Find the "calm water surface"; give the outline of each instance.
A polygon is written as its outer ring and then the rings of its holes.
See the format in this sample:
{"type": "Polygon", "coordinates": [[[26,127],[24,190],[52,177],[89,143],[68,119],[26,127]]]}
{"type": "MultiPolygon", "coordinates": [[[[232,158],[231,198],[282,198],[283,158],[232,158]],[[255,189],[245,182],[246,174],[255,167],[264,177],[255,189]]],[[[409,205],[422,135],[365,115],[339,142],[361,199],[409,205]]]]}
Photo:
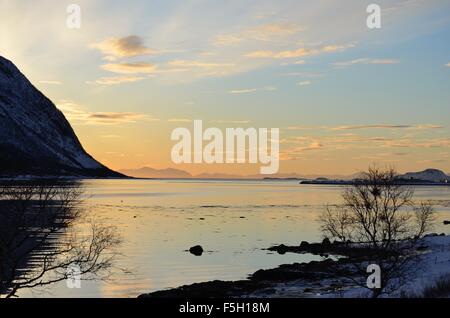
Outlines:
{"type": "MultiPolygon", "coordinates": [[[[272,268],[284,263],[305,262],[322,259],[318,256],[289,254],[280,255],[261,250],[275,244],[299,244],[302,240],[317,241],[321,239],[317,218],[326,205],[339,203],[342,189],[338,186],[298,185],[298,181],[229,181],[163,180],[85,180],[84,184],[86,195],[86,213],[106,223],[117,227],[123,239],[118,259],[110,281],[82,282],[82,289],[68,289],[64,283],[54,285],[44,291],[24,291],[19,295],[27,297],[135,297],[143,293],[197,282],[217,279],[226,280],[243,279],[260,268],[272,268]],[[207,252],[198,258],[184,251],[197,244],[202,245],[207,252]]],[[[450,187],[422,187],[416,189],[416,199],[430,199],[442,203],[437,206],[438,216],[436,231],[449,233],[450,228],[442,225],[442,220],[450,218],[450,187]]]]}

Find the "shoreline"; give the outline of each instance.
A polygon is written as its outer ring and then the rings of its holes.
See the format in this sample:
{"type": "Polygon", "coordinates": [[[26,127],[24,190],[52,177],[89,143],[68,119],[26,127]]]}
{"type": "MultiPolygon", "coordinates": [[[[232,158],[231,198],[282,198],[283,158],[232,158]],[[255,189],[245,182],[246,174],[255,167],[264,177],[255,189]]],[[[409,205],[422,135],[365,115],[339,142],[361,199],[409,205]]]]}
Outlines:
{"type": "MultiPolygon", "coordinates": [[[[337,298],[346,297],[350,298],[367,297],[368,290],[354,283],[357,273],[346,270],[352,265],[363,264],[367,250],[363,247],[345,247],[343,243],[331,243],[325,240],[321,243],[313,243],[303,242],[298,246],[277,245],[265,250],[275,251],[281,254],[288,253],[309,253],[323,256],[325,260],[306,263],[283,264],[275,268],[265,270],[261,269],[249,275],[247,279],[232,281],[224,281],[216,280],[192,284],[164,290],[141,294],[138,298],[260,298],[337,298]],[[334,261],[330,256],[338,257],[334,261]],[[336,268],[341,269],[337,275],[336,268]]],[[[412,277],[409,284],[401,287],[397,293],[385,296],[397,298],[406,296],[416,297],[431,284],[445,275],[450,275],[450,236],[443,233],[439,235],[434,233],[426,236],[420,242],[420,246],[417,250],[418,256],[418,265],[422,272],[412,277]]]]}
{"type": "MultiPolygon", "coordinates": [[[[20,182],[27,181],[69,181],[92,180],[122,180],[145,181],[194,181],[239,182],[246,182],[250,181],[255,182],[281,182],[285,181],[298,182],[299,185],[338,186],[349,186],[357,184],[357,182],[349,181],[336,181],[332,180],[328,181],[324,181],[308,180],[292,178],[247,178],[249,179],[225,178],[147,178],[127,176],[121,177],[91,177],[69,176],[18,176],[12,177],[0,176],[0,182],[12,182],[16,181],[20,182]]],[[[406,183],[398,183],[403,186],[424,187],[450,187],[450,183],[426,182],[408,182],[406,183]]]]}

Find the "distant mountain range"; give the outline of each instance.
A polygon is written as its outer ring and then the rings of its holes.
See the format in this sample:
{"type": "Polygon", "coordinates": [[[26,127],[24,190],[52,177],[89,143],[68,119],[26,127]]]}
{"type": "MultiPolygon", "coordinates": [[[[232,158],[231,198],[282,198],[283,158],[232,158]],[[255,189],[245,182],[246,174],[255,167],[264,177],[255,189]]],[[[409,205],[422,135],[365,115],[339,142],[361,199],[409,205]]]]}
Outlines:
{"type": "Polygon", "coordinates": [[[0,56],[0,177],[34,176],[41,177],[47,176],[96,177],[124,177],[123,175],[111,170],[97,161],[85,151],[69,123],[64,116],[49,99],[33,86],[31,82],[26,78],[12,62],[0,56]]]}
{"type": "MultiPolygon", "coordinates": [[[[345,176],[341,175],[302,175],[295,173],[286,173],[271,175],[261,175],[257,174],[253,175],[238,175],[218,173],[205,173],[194,175],[182,170],[170,168],[166,169],[156,169],[147,167],[136,169],[123,169],[118,171],[131,177],[144,178],[193,179],[274,179],[286,179],[309,180],[321,179],[336,180],[352,180],[358,177],[360,173],[345,176]]],[[[417,180],[433,182],[445,182],[445,180],[450,180],[450,177],[440,170],[434,169],[428,169],[420,172],[410,172],[399,176],[399,178],[418,181],[417,180]]]]}
{"type": "Polygon", "coordinates": [[[279,174],[267,176],[268,175],[261,175],[257,174],[253,175],[240,175],[220,173],[204,173],[196,175],[193,175],[183,170],[175,169],[171,168],[165,169],[156,169],[149,167],[142,167],[144,168],[132,169],[122,169],[118,171],[121,173],[130,176],[138,178],[164,178],[175,179],[179,178],[181,179],[185,178],[206,179],[263,179],[268,177],[272,178],[287,179],[287,178],[294,179],[304,179],[309,177],[307,176],[302,176],[295,173],[287,174],[279,174]]]}
{"type": "Polygon", "coordinates": [[[124,169],[119,171],[123,174],[137,178],[168,178],[175,179],[192,178],[191,174],[185,171],[171,168],[158,170],[159,169],[155,169],[148,167],[144,167],[137,169],[124,169]]]}

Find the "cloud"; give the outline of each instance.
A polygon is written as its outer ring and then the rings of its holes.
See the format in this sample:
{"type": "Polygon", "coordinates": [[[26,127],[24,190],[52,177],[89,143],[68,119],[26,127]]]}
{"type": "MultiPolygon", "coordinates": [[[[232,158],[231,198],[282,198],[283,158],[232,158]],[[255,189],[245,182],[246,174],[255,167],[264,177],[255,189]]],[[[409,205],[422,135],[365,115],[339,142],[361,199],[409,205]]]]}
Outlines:
{"type": "Polygon", "coordinates": [[[102,65],[102,69],[111,72],[123,74],[154,74],[156,71],[156,65],[150,63],[140,62],[136,62],[134,63],[111,63],[102,65]]]}
{"type": "Polygon", "coordinates": [[[370,65],[368,64],[377,65],[387,65],[398,64],[399,62],[398,60],[390,59],[378,59],[364,58],[360,58],[362,59],[358,59],[347,61],[334,63],[333,65],[337,67],[346,67],[354,65],[363,64],[370,65]]]}
{"type": "Polygon", "coordinates": [[[314,78],[318,78],[323,77],[323,74],[317,73],[299,72],[290,72],[286,73],[280,74],[280,76],[293,76],[297,77],[314,78]]]}
{"type": "Polygon", "coordinates": [[[252,93],[260,91],[274,91],[278,88],[271,86],[267,86],[269,87],[259,88],[242,89],[236,90],[232,90],[228,92],[231,94],[245,94],[252,93]]]}
{"type": "Polygon", "coordinates": [[[155,121],[158,119],[151,118],[148,115],[144,114],[129,112],[97,112],[93,113],[88,113],[86,117],[88,121],[91,121],[97,123],[109,124],[124,123],[134,123],[138,121],[155,121]]]}
{"type": "Polygon", "coordinates": [[[340,126],[332,128],[332,130],[349,130],[368,129],[402,129],[411,128],[415,126],[405,125],[393,125],[381,124],[377,124],[375,125],[358,125],[340,126]]]}
{"type": "Polygon", "coordinates": [[[41,84],[52,85],[62,85],[62,82],[53,80],[42,80],[38,82],[41,84]]]}
{"type": "Polygon", "coordinates": [[[444,126],[431,124],[420,124],[422,125],[417,125],[411,128],[414,129],[420,130],[431,129],[439,129],[444,128],[444,126]]]}
{"type": "Polygon", "coordinates": [[[332,45],[324,46],[317,48],[299,48],[294,50],[276,51],[272,51],[268,50],[264,51],[254,51],[246,54],[245,56],[249,58],[265,58],[284,59],[304,57],[317,55],[325,53],[329,53],[342,52],[350,48],[354,47],[353,43],[348,45],[332,45]]]}
{"type": "Polygon", "coordinates": [[[217,46],[231,46],[239,44],[243,42],[250,41],[272,41],[276,38],[285,37],[302,31],[301,27],[297,25],[288,23],[271,23],[249,28],[248,28],[236,33],[220,35],[215,38],[214,43],[217,46]]]}
{"type": "Polygon", "coordinates": [[[168,72],[173,69],[177,69],[182,70],[189,71],[189,80],[192,80],[193,78],[212,77],[217,77],[226,76],[232,74],[239,71],[234,63],[228,63],[212,61],[192,60],[186,60],[181,59],[177,60],[173,60],[168,62],[166,67],[168,72]]]}
{"type": "Polygon", "coordinates": [[[98,125],[108,125],[130,123],[135,123],[141,121],[159,121],[159,119],[154,118],[147,114],[138,113],[132,112],[91,112],[84,110],[84,108],[70,101],[63,101],[56,106],[64,113],[68,120],[75,124],[98,125]]]}
{"type": "Polygon", "coordinates": [[[143,44],[143,40],[139,37],[134,35],[129,36],[120,38],[110,38],[98,43],[92,44],[91,47],[100,50],[105,56],[106,60],[115,60],[116,58],[131,57],[154,54],[157,52],[147,47],[143,44]]]}
{"type": "Polygon", "coordinates": [[[169,66],[184,67],[204,68],[208,69],[213,68],[234,67],[235,65],[236,64],[228,63],[219,63],[205,62],[193,60],[175,60],[168,62],[169,66]]]}
{"type": "Polygon", "coordinates": [[[285,151],[281,151],[280,156],[280,160],[284,161],[295,160],[301,159],[303,155],[304,157],[305,152],[314,151],[320,150],[320,149],[324,148],[324,145],[319,142],[315,140],[310,140],[309,138],[305,137],[300,141],[304,144],[302,145],[287,149],[285,151]]]}
{"type": "Polygon", "coordinates": [[[445,65],[448,67],[450,67],[450,63],[449,63],[445,65]]]}
{"type": "Polygon", "coordinates": [[[223,124],[248,124],[252,122],[249,120],[213,120],[210,122],[214,123],[223,124]]]}
{"type": "Polygon", "coordinates": [[[332,128],[332,130],[348,130],[369,129],[415,129],[419,130],[432,129],[438,129],[443,128],[443,126],[430,124],[408,125],[398,125],[380,124],[376,124],[374,125],[356,125],[340,126],[332,128]]]}
{"type": "Polygon", "coordinates": [[[313,83],[310,81],[302,81],[297,84],[300,86],[305,86],[310,85],[313,83]]]}
{"type": "Polygon", "coordinates": [[[448,149],[450,146],[450,138],[445,138],[423,139],[420,140],[416,138],[415,140],[405,138],[403,139],[395,140],[386,143],[385,147],[398,148],[439,148],[448,149]]]}
{"type": "Polygon", "coordinates": [[[308,145],[309,146],[298,147],[294,149],[295,151],[300,152],[314,150],[320,149],[324,147],[324,145],[316,141],[313,142],[308,145]]]}
{"type": "Polygon", "coordinates": [[[321,126],[290,126],[286,128],[285,129],[289,131],[304,130],[313,130],[320,129],[324,129],[327,127],[321,126]]]}
{"type": "Polygon", "coordinates": [[[118,76],[116,77],[106,77],[100,78],[94,81],[89,81],[85,82],[88,84],[109,85],[115,85],[124,83],[128,83],[140,81],[145,79],[145,77],[131,76],[118,76]]]}
{"type": "Polygon", "coordinates": [[[254,89],[245,89],[237,90],[233,90],[228,93],[232,94],[244,94],[256,92],[259,90],[256,88],[252,88],[254,89]]]}
{"type": "Polygon", "coordinates": [[[192,119],[180,118],[172,118],[167,120],[169,121],[167,122],[173,122],[177,123],[179,122],[183,122],[187,123],[188,122],[192,122],[192,119]]]}

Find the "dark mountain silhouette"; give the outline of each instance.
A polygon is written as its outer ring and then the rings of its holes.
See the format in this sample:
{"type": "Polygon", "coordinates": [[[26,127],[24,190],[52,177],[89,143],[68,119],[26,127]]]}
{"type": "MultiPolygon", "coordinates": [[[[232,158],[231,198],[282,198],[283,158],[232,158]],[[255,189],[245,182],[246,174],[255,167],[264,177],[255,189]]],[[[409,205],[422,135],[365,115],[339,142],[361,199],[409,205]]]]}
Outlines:
{"type": "Polygon", "coordinates": [[[399,177],[409,180],[429,181],[430,182],[447,182],[450,178],[450,177],[443,172],[443,171],[436,169],[426,169],[426,170],[418,172],[409,172],[399,177]]]}
{"type": "Polygon", "coordinates": [[[86,177],[124,177],[123,175],[109,169],[92,158],[83,148],[72,128],[64,116],[49,99],[33,86],[12,62],[0,56],[0,176],[4,177],[27,176],[54,176],[59,177],[63,176],[86,177]]]}

